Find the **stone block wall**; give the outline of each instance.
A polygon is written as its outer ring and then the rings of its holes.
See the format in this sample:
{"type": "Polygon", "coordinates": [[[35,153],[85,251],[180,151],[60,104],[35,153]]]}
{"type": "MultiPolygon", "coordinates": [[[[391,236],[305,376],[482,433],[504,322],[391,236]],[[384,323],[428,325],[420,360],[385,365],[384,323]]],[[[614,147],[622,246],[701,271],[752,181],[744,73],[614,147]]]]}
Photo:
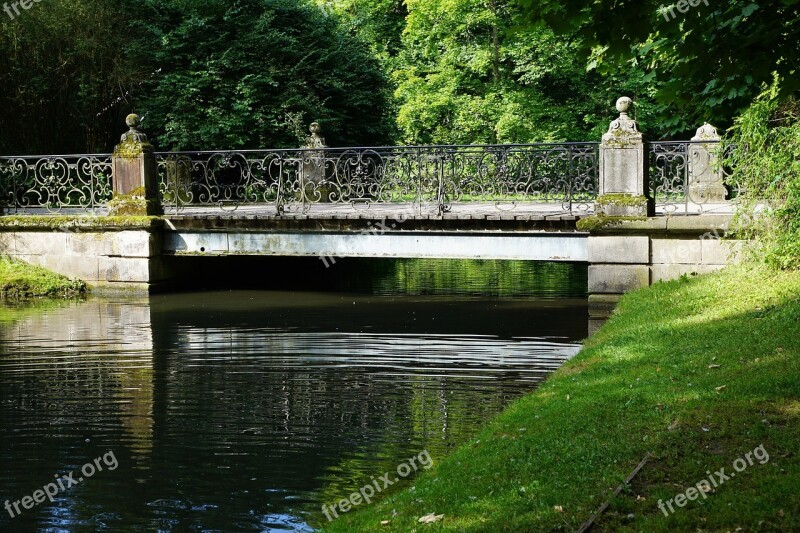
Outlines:
{"type": "Polygon", "coordinates": [[[643,221],[629,221],[591,233],[588,244],[589,258],[588,286],[590,315],[597,318],[607,318],[622,294],[663,281],[675,279],[685,275],[703,274],[718,270],[739,260],[743,242],[724,238],[731,217],[665,217],[653,218],[643,221]]]}
{"type": "Polygon", "coordinates": [[[40,266],[72,278],[79,278],[100,291],[147,292],[166,277],[161,260],[161,239],[158,233],[148,229],[66,231],[16,229],[0,233],[0,254],[40,266]]]}

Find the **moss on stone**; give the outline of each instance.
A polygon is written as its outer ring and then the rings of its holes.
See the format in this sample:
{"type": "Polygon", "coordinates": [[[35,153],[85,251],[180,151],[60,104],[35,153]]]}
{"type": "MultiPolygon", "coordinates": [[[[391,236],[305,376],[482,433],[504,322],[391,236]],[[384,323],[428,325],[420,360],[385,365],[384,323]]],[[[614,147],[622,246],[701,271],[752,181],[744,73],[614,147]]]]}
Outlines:
{"type": "Polygon", "coordinates": [[[110,214],[114,216],[146,216],[147,212],[147,199],[142,195],[129,194],[131,195],[115,195],[108,205],[110,214]]]}
{"type": "Polygon", "coordinates": [[[614,193],[612,194],[605,194],[598,197],[596,201],[596,205],[612,205],[638,207],[647,206],[648,198],[643,196],[619,193],[614,193]]]}
{"type": "Polygon", "coordinates": [[[580,219],[576,224],[577,229],[581,231],[593,232],[611,226],[618,225],[626,221],[642,221],[647,220],[647,217],[629,216],[615,216],[594,215],[580,219]]]}
{"type": "Polygon", "coordinates": [[[146,216],[149,214],[158,214],[162,212],[160,204],[156,198],[147,198],[145,187],[139,187],[125,195],[116,194],[108,204],[110,216],[146,216]]]}
{"type": "Polygon", "coordinates": [[[3,256],[0,260],[0,300],[20,300],[39,297],[73,298],[85,294],[88,290],[86,283],[80,280],[73,280],[38,266],[32,265],[8,258],[3,256]]]}
{"type": "Polygon", "coordinates": [[[129,138],[124,140],[115,147],[113,154],[114,157],[131,160],[139,157],[145,153],[152,151],[152,146],[148,143],[129,138]]]}
{"type": "Polygon", "coordinates": [[[6,230],[31,229],[76,230],[119,229],[135,228],[140,229],[159,228],[163,221],[161,218],[153,216],[71,216],[53,215],[10,215],[0,217],[0,231],[6,230]]]}
{"type": "Polygon", "coordinates": [[[642,141],[641,136],[621,128],[610,131],[603,137],[603,141],[602,143],[604,147],[613,148],[628,148],[628,147],[641,145],[642,141]]]}

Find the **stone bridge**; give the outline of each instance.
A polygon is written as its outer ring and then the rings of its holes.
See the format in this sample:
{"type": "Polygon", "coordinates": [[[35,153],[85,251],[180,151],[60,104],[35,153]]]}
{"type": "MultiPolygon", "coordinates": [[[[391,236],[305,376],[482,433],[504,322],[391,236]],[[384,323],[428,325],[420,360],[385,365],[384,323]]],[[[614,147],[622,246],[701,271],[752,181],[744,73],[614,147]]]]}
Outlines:
{"type": "Polygon", "coordinates": [[[155,152],[132,115],[127,122],[130,128],[113,154],[66,156],[0,157],[0,185],[6,205],[0,221],[0,252],[86,281],[102,289],[151,291],[181,277],[199,256],[310,256],[319,258],[321,269],[344,257],[441,258],[589,262],[588,288],[593,312],[606,314],[622,293],[662,280],[717,269],[731,262],[740,244],[726,239],[737,192],[725,183],[724,149],[713,127],[704,124],[692,140],[645,143],[635,121],[628,116],[630,100],[622,97],[616,106],[620,114],[599,143],[556,143],[524,145],[327,148],[316,126],[305,149],[208,152],[155,152]]]}

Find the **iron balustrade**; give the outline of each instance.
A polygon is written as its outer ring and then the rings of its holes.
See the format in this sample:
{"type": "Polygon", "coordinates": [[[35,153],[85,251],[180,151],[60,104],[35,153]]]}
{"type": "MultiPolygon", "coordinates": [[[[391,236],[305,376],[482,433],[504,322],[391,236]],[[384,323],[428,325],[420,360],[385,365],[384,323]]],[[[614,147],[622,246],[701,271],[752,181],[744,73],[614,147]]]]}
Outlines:
{"type": "Polygon", "coordinates": [[[721,178],[728,191],[728,198],[736,198],[739,189],[730,180],[731,169],[727,167],[726,162],[737,145],[716,141],[658,141],[647,143],[648,155],[648,184],[649,196],[655,200],[657,211],[669,214],[689,214],[694,206],[701,213],[705,205],[711,202],[700,195],[690,194],[693,176],[693,169],[706,165],[707,161],[696,160],[706,152],[717,153],[711,164],[716,166],[710,170],[721,174],[721,178]],[[692,146],[705,148],[703,150],[692,150],[692,146]]]}
{"type": "MultiPolygon", "coordinates": [[[[508,211],[532,205],[546,205],[563,212],[590,211],[598,193],[599,163],[599,142],[510,145],[417,146],[178,152],[156,152],[161,200],[167,213],[190,212],[194,209],[235,210],[248,205],[270,214],[308,213],[314,205],[364,210],[374,206],[405,207],[408,213],[439,215],[455,211],[508,211]]],[[[104,212],[112,195],[112,154],[81,154],[77,155],[0,156],[0,204],[11,213],[35,213],[104,212]]],[[[731,196],[735,198],[738,188],[727,179],[730,173],[725,162],[736,146],[713,141],[660,141],[647,143],[649,195],[655,199],[659,213],[688,213],[692,204],[702,211],[704,201],[690,195],[693,146],[702,145],[720,150],[717,162],[731,196]]]]}
{"type": "Polygon", "coordinates": [[[0,157],[0,206],[12,213],[59,213],[75,211],[79,212],[104,210],[112,196],[111,180],[112,170],[112,154],[84,154],[78,155],[18,156],[0,157]]]}
{"type": "Polygon", "coordinates": [[[275,213],[307,213],[313,205],[345,205],[355,209],[367,209],[374,205],[404,205],[418,214],[443,214],[451,211],[454,205],[490,205],[499,210],[511,210],[522,204],[557,204],[563,212],[575,209],[588,210],[597,195],[599,143],[552,143],[548,144],[384,147],[182,152],[161,152],[156,154],[162,199],[166,211],[171,213],[202,206],[233,210],[245,205],[273,206],[275,213]]]}

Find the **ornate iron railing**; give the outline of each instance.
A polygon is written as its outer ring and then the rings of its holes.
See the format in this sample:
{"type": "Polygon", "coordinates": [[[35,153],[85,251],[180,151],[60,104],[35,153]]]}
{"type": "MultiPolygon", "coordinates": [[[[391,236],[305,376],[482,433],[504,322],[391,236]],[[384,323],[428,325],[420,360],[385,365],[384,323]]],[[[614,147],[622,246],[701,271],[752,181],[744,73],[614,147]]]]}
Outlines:
{"type": "Polygon", "coordinates": [[[244,206],[273,206],[275,213],[307,213],[314,206],[345,206],[361,210],[380,205],[405,205],[416,213],[443,214],[463,206],[482,204],[501,210],[509,210],[528,204],[557,204],[561,210],[588,209],[596,196],[598,173],[598,143],[553,143],[555,144],[329,148],[286,150],[197,152],[162,152],[156,154],[163,202],[167,212],[206,207],[234,210],[244,206]]]}
{"type": "Polygon", "coordinates": [[[12,213],[63,212],[73,210],[83,211],[103,209],[112,196],[111,184],[112,158],[111,154],[92,154],[86,155],[32,156],[0,157],[0,203],[5,210],[12,213]]]}
{"type": "Polygon", "coordinates": [[[729,181],[730,169],[725,166],[725,161],[735,145],[722,143],[718,141],[658,141],[648,143],[649,171],[649,194],[655,201],[657,211],[669,214],[687,214],[694,211],[701,212],[711,204],[718,204],[726,198],[736,197],[737,190],[729,181]]]}
{"type": "MultiPolygon", "coordinates": [[[[266,214],[304,214],[318,206],[325,209],[364,210],[379,206],[405,208],[408,214],[484,213],[531,209],[543,205],[561,212],[590,211],[597,194],[599,166],[599,143],[552,143],[520,145],[427,146],[183,152],[161,152],[156,155],[162,201],[168,213],[208,209],[233,211],[247,206],[266,214]]],[[[112,196],[112,157],[109,153],[84,155],[0,157],[0,202],[5,210],[14,213],[103,211],[112,196]]],[[[735,187],[727,180],[726,157],[735,147],[714,142],[692,141],[660,141],[647,144],[649,167],[649,194],[655,199],[658,212],[683,213],[698,211],[720,199],[720,195],[699,193],[693,184],[720,176],[729,197],[737,195],[735,187]]]]}

